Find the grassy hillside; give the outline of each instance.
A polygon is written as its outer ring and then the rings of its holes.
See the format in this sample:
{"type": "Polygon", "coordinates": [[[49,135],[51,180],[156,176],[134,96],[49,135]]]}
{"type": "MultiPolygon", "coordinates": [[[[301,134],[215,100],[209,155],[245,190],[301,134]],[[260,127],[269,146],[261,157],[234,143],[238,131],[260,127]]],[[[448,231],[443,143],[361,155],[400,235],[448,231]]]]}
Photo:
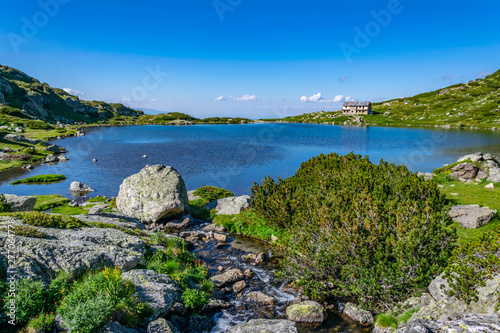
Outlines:
{"type": "MultiPolygon", "coordinates": [[[[373,109],[377,114],[361,116],[361,123],[368,125],[415,126],[470,128],[490,128],[495,127],[500,129],[500,70],[483,79],[479,79],[462,84],[455,85],[434,91],[420,94],[412,97],[401,98],[373,104],[373,109]]],[[[360,124],[360,119],[354,116],[343,116],[340,111],[334,112],[319,111],[319,112],[284,118],[283,121],[313,123],[360,124]]]]}
{"type": "Polygon", "coordinates": [[[62,89],[50,87],[47,83],[42,83],[38,80],[27,75],[19,70],[6,66],[0,65],[0,120],[5,123],[13,120],[5,116],[12,116],[27,120],[39,120],[53,124],[57,122],[68,124],[76,122],[93,123],[99,121],[107,121],[116,117],[136,117],[143,113],[142,111],[133,110],[121,104],[110,104],[98,101],[82,101],[76,96],[69,94],[62,89]]]}

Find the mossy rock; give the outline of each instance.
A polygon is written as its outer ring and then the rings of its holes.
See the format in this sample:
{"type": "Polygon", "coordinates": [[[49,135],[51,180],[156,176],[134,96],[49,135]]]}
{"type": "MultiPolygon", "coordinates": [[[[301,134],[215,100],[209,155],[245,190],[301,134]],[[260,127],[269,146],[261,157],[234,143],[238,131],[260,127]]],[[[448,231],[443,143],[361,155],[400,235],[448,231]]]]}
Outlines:
{"type": "Polygon", "coordinates": [[[325,308],[318,303],[313,301],[305,301],[298,304],[294,304],[290,306],[286,310],[286,315],[288,319],[296,322],[311,323],[321,323],[327,319],[327,313],[325,308]]]}

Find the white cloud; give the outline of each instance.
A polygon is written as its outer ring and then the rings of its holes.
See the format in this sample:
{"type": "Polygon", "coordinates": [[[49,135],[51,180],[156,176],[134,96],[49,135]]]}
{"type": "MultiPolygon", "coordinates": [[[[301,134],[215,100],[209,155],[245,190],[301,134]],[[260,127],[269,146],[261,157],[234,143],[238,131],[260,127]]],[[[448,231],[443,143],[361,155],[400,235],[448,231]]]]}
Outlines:
{"type": "MultiPolygon", "coordinates": [[[[256,101],[257,99],[256,95],[252,95],[246,94],[240,97],[231,96],[230,95],[229,100],[233,101],[240,101],[244,102],[249,101],[256,101]]],[[[216,101],[227,101],[228,99],[227,100],[224,96],[220,96],[214,99],[216,101]]]]}
{"type": "Polygon", "coordinates": [[[246,94],[240,97],[235,97],[231,96],[230,99],[234,101],[256,101],[257,99],[256,95],[252,95],[246,94]]]}
{"type": "Polygon", "coordinates": [[[64,91],[69,94],[74,95],[83,96],[86,94],[80,91],[69,88],[63,88],[64,91]]]}
{"type": "Polygon", "coordinates": [[[345,101],[349,101],[351,98],[351,96],[344,97],[343,95],[338,95],[336,96],[332,99],[325,99],[319,91],[318,93],[309,97],[303,95],[300,99],[301,102],[320,103],[336,103],[345,101]]]}

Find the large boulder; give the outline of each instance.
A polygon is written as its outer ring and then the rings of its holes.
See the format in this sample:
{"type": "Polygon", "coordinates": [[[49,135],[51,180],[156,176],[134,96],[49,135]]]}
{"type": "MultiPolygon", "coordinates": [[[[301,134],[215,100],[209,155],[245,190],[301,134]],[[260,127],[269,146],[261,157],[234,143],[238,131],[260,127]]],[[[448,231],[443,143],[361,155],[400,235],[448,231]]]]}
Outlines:
{"type": "Polygon", "coordinates": [[[87,194],[94,191],[91,187],[82,183],[77,181],[73,181],[70,185],[70,187],[69,189],[72,194],[80,195],[85,194],[87,194]]]}
{"type": "Polygon", "coordinates": [[[153,315],[146,320],[149,322],[166,315],[172,307],[174,303],[181,301],[181,290],[178,284],[167,275],[161,274],[152,270],[140,269],[127,272],[122,275],[124,279],[129,280],[135,285],[140,299],[150,307],[153,311],[153,315]]]}
{"type": "Polygon", "coordinates": [[[246,323],[237,325],[230,328],[226,333],[298,333],[298,329],[296,323],[292,321],[280,319],[281,320],[263,319],[252,319],[246,323]]]}
{"type": "MultiPolygon", "coordinates": [[[[146,251],[146,243],[138,237],[130,235],[115,229],[91,228],[63,229],[32,227],[45,234],[47,238],[35,238],[16,235],[16,272],[19,278],[30,278],[39,279],[47,275],[54,276],[60,271],[64,271],[78,275],[88,271],[101,269],[105,266],[111,267],[118,266],[124,271],[130,270],[140,264],[144,264],[144,255],[146,251]]],[[[8,233],[0,230],[0,266],[5,265],[8,257],[7,241],[9,237],[8,233]]],[[[0,218],[0,229],[9,225],[17,225],[24,226],[21,219],[5,216],[0,218]]]]}
{"type": "Polygon", "coordinates": [[[210,203],[206,206],[204,208],[210,211],[214,209],[217,215],[232,215],[239,214],[242,210],[250,207],[250,197],[247,195],[236,197],[230,197],[216,200],[210,203]]]}
{"type": "Polygon", "coordinates": [[[373,315],[369,311],[361,309],[361,308],[353,303],[349,302],[345,304],[345,307],[343,313],[343,314],[352,319],[362,324],[372,324],[374,321],[373,315]]]}
{"type": "Polygon", "coordinates": [[[473,228],[478,228],[490,222],[493,218],[496,213],[496,210],[492,210],[487,207],[479,207],[479,205],[459,205],[451,207],[449,213],[448,213],[454,222],[459,222],[461,226],[468,229],[473,228]]]}
{"type": "Polygon", "coordinates": [[[8,194],[5,194],[6,203],[11,207],[12,212],[31,211],[34,207],[36,203],[36,197],[28,196],[20,196],[8,194]]]}
{"type": "Polygon", "coordinates": [[[453,168],[450,177],[463,181],[470,181],[474,180],[474,174],[477,181],[484,180],[495,183],[500,182],[500,159],[489,153],[484,153],[478,152],[476,153],[463,156],[456,162],[460,163],[453,168]]]}
{"type": "Polygon", "coordinates": [[[60,149],[60,147],[56,145],[50,145],[45,148],[45,151],[50,151],[55,153],[58,154],[61,152],[60,149]]]}
{"type": "Polygon", "coordinates": [[[440,320],[418,319],[409,321],[397,329],[395,333],[424,333],[439,332],[468,333],[472,332],[491,333],[496,333],[500,332],[500,318],[496,315],[474,314],[461,314],[440,320]]]}
{"type": "Polygon", "coordinates": [[[151,166],[147,166],[138,173],[126,178],[121,185],[119,193],[116,201],[118,209],[124,214],[138,219],[147,224],[153,224],[166,219],[186,213],[189,209],[188,197],[183,179],[180,175],[173,167],[160,165],[155,165],[151,166]]]}
{"type": "Polygon", "coordinates": [[[304,301],[297,304],[290,305],[286,310],[286,315],[288,319],[295,322],[314,323],[321,323],[327,319],[327,313],[325,308],[318,303],[313,301],[304,301]]]}

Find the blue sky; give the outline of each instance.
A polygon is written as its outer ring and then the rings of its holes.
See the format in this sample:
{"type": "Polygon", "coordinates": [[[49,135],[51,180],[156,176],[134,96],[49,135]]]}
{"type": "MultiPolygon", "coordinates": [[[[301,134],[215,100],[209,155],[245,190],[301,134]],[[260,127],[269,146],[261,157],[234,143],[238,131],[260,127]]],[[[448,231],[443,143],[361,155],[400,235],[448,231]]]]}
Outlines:
{"type": "Polygon", "coordinates": [[[4,3],[0,21],[0,64],[15,67],[55,87],[67,88],[80,93],[82,99],[124,103],[132,107],[189,113],[199,117],[215,116],[278,117],[322,110],[336,110],[348,98],[376,101],[411,95],[482,77],[500,68],[500,26],[498,22],[499,0],[462,1],[391,0],[351,1],[298,1],[228,0],[164,1],[24,0],[4,3]]]}

